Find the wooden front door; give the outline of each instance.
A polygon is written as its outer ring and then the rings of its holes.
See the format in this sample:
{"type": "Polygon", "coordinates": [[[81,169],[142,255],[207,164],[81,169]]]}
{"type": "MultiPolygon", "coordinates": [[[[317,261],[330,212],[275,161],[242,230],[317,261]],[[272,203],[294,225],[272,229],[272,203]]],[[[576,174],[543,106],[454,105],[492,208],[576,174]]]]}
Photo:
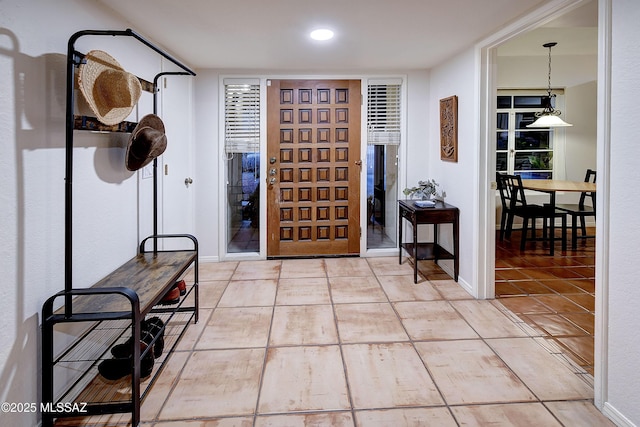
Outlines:
{"type": "Polygon", "coordinates": [[[270,257],[357,254],[360,250],[360,214],[359,210],[361,161],[360,152],[361,95],[360,81],[342,80],[330,81],[272,80],[267,92],[267,253],[270,257]]]}

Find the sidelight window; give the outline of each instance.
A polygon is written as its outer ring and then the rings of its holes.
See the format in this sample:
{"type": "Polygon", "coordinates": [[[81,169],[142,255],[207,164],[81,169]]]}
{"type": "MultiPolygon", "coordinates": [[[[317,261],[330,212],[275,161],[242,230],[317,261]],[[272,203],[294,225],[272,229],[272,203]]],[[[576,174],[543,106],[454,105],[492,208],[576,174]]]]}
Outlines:
{"type": "Polygon", "coordinates": [[[224,108],[224,153],[226,157],[227,197],[227,253],[259,252],[259,241],[260,193],[259,189],[260,167],[260,85],[258,80],[225,79],[224,84],[225,97],[224,108]]]}
{"type": "Polygon", "coordinates": [[[368,249],[381,248],[396,247],[396,204],[398,188],[398,149],[401,139],[401,96],[402,82],[399,78],[390,80],[369,80],[367,93],[367,232],[368,249]]]}

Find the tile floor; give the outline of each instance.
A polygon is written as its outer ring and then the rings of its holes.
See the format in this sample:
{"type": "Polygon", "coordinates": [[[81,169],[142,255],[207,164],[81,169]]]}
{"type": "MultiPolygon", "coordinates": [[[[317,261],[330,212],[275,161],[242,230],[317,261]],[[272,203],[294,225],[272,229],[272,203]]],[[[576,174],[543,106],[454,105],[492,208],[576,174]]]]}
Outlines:
{"type": "MultiPolygon", "coordinates": [[[[409,261],[399,265],[397,257],[249,261],[200,264],[200,323],[190,326],[142,405],[142,425],[155,427],[266,426],[455,426],[459,425],[546,426],[613,426],[592,404],[593,391],[591,376],[561,353],[557,346],[504,308],[498,301],[476,301],[432,262],[420,262],[421,274],[427,278],[414,285],[409,261]]],[[[121,415],[67,421],[66,425],[126,425],[129,417],[121,415]]]]}
{"type": "MultiPolygon", "coordinates": [[[[561,244],[557,242],[555,256],[548,256],[548,248],[539,242],[529,244],[524,252],[519,251],[519,232],[514,232],[512,241],[500,241],[496,238],[496,296],[502,304],[542,335],[563,349],[572,360],[593,376],[594,354],[595,281],[595,239],[579,241],[577,250],[561,252],[561,244]]],[[[592,236],[595,230],[589,229],[588,234],[592,236]]]]}

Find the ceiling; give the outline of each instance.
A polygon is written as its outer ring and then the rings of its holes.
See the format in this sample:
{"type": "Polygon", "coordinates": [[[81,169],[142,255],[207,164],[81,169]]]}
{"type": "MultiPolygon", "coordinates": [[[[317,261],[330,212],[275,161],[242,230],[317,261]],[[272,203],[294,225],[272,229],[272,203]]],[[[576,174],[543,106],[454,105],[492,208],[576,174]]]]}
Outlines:
{"type": "MultiPolygon", "coordinates": [[[[427,69],[446,60],[530,11],[551,0],[326,0],[319,2],[308,0],[98,0],[104,6],[130,22],[130,27],[171,52],[193,68],[311,71],[366,70],[396,70],[427,69]],[[309,32],[319,27],[328,27],[337,34],[330,42],[319,42],[309,39],[309,32]]],[[[546,54],[537,41],[513,48],[521,54],[530,47],[532,54],[546,54]]],[[[559,20],[548,24],[562,27],[586,25],[587,19],[559,20]]]]}
{"type": "Polygon", "coordinates": [[[498,49],[498,56],[529,56],[548,55],[548,50],[541,45],[549,42],[555,42],[559,43],[553,48],[553,55],[597,55],[598,44],[597,35],[597,28],[598,2],[593,0],[580,7],[520,36],[513,38],[501,45],[498,49]]]}

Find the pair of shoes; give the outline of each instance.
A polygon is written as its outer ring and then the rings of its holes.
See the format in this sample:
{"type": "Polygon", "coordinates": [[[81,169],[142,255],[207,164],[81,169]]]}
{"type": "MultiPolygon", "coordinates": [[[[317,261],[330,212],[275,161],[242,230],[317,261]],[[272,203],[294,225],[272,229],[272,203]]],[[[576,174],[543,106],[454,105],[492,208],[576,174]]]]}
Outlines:
{"type": "MultiPolygon", "coordinates": [[[[133,362],[131,354],[125,357],[119,357],[105,360],[100,363],[98,367],[99,373],[105,378],[109,380],[117,380],[126,376],[132,373],[133,362]]],[[[148,351],[144,357],[140,360],[140,378],[143,379],[147,378],[152,372],[155,360],[153,351],[148,351]]],[[[153,339],[150,332],[145,331],[141,334],[140,349],[142,354],[148,347],[148,345],[153,339]]]]}
{"type": "MultiPolygon", "coordinates": [[[[141,321],[141,341],[148,346],[155,340],[153,351],[154,358],[159,358],[162,354],[164,347],[164,322],[158,317],[153,317],[149,319],[141,321]]],[[[131,356],[132,344],[133,337],[131,337],[124,343],[115,345],[111,350],[112,355],[116,358],[126,358],[131,356]]]]}
{"type": "MultiPolygon", "coordinates": [[[[170,289],[163,297],[159,303],[161,305],[170,305],[178,303],[180,300],[181,293],[177,282],[170,289]]],[[[186,286],[185,291],[186,293],[186,286]]]]}
{"type": "Polygon", "coordinates": [[[184,279],[183,279],[174,283],[174,284],[170,289],[163,297],[159,303],[161,305],[170,305],[178,303],[180,301],[180,297],[186,295],[186,283],[184,279]]]}

